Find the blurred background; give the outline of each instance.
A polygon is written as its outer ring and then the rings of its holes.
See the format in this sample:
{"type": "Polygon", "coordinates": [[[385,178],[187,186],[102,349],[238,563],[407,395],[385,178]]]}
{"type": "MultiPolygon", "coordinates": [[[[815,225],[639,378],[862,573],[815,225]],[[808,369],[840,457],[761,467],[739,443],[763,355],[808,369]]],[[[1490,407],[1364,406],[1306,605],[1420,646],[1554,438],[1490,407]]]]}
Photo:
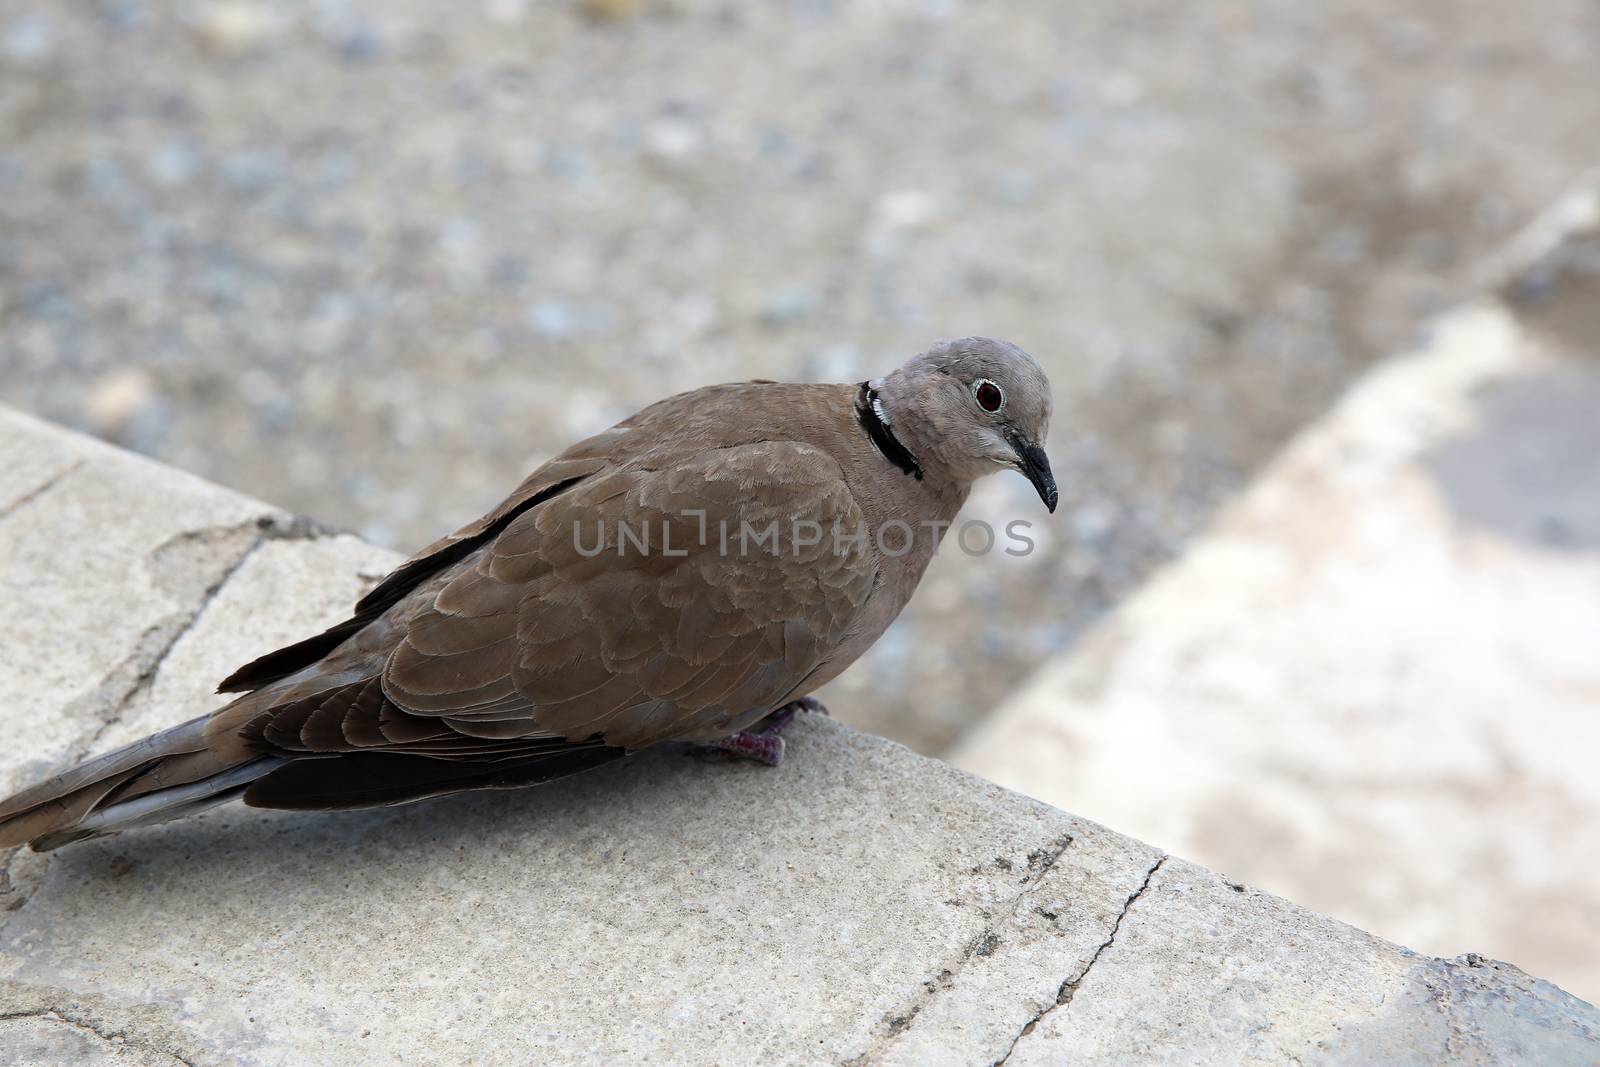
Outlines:
{"type": "MultiPolygon", "coordinates": [[[[1034,519],[1039,550],[1028,558],[941,556],[906,615],[868,657],[823,695],[839,718],[938,756],[964,751],[1035,667],[1077,653],[1082,635],[1186,546],[1283,446],[1377,361],[1414,346],[1443,312],[1481,293],[1484,264],[1600,155],[1600,4],[1596,0],[1253,2],[862,0],[738,3],[727,0],[84,0],[70,4],[0,0],[0,399],[407,552],[479,515],[545,457],[664,395],[711,382],[754,377],[854,381],[882,372],[937,338],[987,332],[1036,353],[1058,389],[1051,444],[1063,505],[1050,521],[1020,478],[986,480],[970,507],[974,517],[1034,519]]],[[[1280,836],[1247,833],[1248,778],[1208,828],[1107,821],[1430,951],[1491,950],[1531,968],[1552,958],[1521,934],[1443,923],[1409,927],[1370,894],[1251,865],[1286,853],[1280,836]]],[[[1539,936],[1559,943],[1569,924],[1600,922],[1587,896],[1539,936]]],[[[1163,795],[1161,765],[1103,787],[1163,795]]],[[[1519,408],[1526,424],[1574,394],[1559,387],[1519,408]]],[[[979,769],[1006,782],[1005,747],[979,769]]],[[[1268,770],[1299,767],[1296,749],[1268,770]]]]}

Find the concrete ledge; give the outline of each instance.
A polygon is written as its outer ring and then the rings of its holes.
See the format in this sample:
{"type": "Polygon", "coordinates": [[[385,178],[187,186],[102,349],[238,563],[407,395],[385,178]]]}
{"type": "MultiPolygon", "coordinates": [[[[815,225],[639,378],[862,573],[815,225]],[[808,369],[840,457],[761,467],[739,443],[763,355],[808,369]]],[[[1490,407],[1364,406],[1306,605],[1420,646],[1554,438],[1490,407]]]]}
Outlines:
{"type": "MultiPolygon", "coordinates": [[[[334,817],[236,808],[44,856],[18,851],[0,861],[0,1062],[158,1064],[734,1062],[867,1064],[1416,1062],[1577,1062],[1593,1057],[1600,1019],[1591,1007],[1502,963],[1424,958],[994,785],[828,721],[801,723],[781,770],[707,762],[666,749],[552,787],[334,817]]],[[[0,412],[0,628],[0,668],[11,683],[1,712],[0,791],[59,765],[207,708],[213,681],[256,651],[333,620],[394,557],[188,477],[19,415],[0,412]]]]}

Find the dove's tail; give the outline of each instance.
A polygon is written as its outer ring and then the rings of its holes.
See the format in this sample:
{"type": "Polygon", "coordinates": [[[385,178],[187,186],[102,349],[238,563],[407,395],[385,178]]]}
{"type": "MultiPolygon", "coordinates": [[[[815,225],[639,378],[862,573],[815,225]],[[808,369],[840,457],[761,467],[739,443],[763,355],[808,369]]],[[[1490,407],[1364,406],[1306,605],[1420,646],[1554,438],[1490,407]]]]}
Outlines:
{"type": "Polygon", "coordinates": [[[281,758],[253,756],[231,759],[209,748],[204,728],[210,716],[202,716],[76,766],[0,802],[0,850],[28,843],[37,851],[47,851],[75,841],[185,816],[240,796],[253,781],[287,762],[281,758]]]}

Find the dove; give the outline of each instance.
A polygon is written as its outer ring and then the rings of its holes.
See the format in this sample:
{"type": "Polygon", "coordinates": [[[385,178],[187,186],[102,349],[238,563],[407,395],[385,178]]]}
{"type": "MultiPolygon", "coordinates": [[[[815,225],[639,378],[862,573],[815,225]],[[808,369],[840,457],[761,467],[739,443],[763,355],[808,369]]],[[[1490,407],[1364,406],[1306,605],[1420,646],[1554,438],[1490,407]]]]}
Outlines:
{"type": "Polygon", "coordinates": [[[29,843],[36,851],[180,817],[236,799],[263,809],[333,810],[395,804],[471,790],[532,786],[603,765],[663,742],[690,742],[777,766],[784,753],[781,731],[797,712],[823,710],[811,695],[872,647],[903,609],[977,479],[999,471],[1020,471],[1053,513],[1058,492],[1044,448],[1052,407],[1049,384],[1036,359],[1010,342],[976,337],[938,343],[885,376],[857,384],[786,384],[762,380],[706,387],[661,401],[545,462],[494,510],[412,556],[358,602],[348,620],[239,668],[218,689],[238,696],[212,712],[86,762],[0,802],[0,848],[29,843]]]}

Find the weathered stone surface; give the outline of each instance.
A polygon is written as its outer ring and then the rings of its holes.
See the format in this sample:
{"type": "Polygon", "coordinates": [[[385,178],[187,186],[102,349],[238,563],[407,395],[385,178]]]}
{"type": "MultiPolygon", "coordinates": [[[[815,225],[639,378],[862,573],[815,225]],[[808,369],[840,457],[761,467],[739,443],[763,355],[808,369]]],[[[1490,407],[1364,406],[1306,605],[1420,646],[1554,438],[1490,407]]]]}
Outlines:
{"type": "MultiPolygon", "coordinates": [[[[477,795],[368,813],[310,815],[231,809],[45,855],[0,856],[0,1063],[235,1064],[817,1063],[990,1064],[998,1061],[1119,1063],[1143,1052],[1190,1063],[1358,1058],[1372,1048],[1417,1062],[1445,1062],[1455,1041],[1557,1062],[1596,1037],[1593,1009],[1505,967],[1481,979],[1219,878],[1103,828],[824,719],[798,723],[782,769],[711,761],[669,748],[539,790],[477,795]]],[[[110,745],[206,708],[212,683],[241,658],[333,619],[392,557],[338,536],[267,536],[252,524],[271,510],[25,419],[4,419],[7,442],[45,458],[61,448],[83,466],[32,503],[0,519],[5,582],[59,613],[53,627],[12,625],[0,664],[18,691],[0,710],[9,787],[88,748],[110,745]],[[80,697],[59,675],[116,673],[134,656],[139,687],[91,715],[65,714],[80,697]],[[212,576],[159,585],[161,547],[204,545],[212,576]],[[88,532],[126,526],[99,543],[96,571],[73,570],[73,548],[88,532]],[[183,621],[152,650],[137,646],[147,619],[176,614],[183,621]],[[103,618],[96,603],[148,614],[103,618]]]]}
{"type": "Polygon", "coordinates": [[[1473,956],[1448,961],[1421,957],[1274,897],[1234,884],[1182,860],[1167,860],[1153,875],[1141,896],[1130,905],[1115,938],[1061,1006],[1043,1016],[1006,1061],[1019,1067],[1089,1063],[1376,1064],[1592,1063],[1600,1050],[1600,1019],[1589,1005],[1511,966],[1473,956]]]}
{"type": "Polygon", "coordinates": [[[1419,949],[1450,956],[1476,949],[1508,958],[1592,998],[1600,992],[1600,896],[1591,861],[1600,851],[1600,714],[1600,318],[1600,179],[1561,204],[1497,264],[1496,294],[1438,320],[1421,349],[1375,370],[1333,413],[1302,436],[1181,560],[1129,601],[1072,653],[1048,665],[953,756],[957,764],[1419,949]],[[1159,781],[1159,788],[1127,788],[1130,781],[1159,781]]]}

